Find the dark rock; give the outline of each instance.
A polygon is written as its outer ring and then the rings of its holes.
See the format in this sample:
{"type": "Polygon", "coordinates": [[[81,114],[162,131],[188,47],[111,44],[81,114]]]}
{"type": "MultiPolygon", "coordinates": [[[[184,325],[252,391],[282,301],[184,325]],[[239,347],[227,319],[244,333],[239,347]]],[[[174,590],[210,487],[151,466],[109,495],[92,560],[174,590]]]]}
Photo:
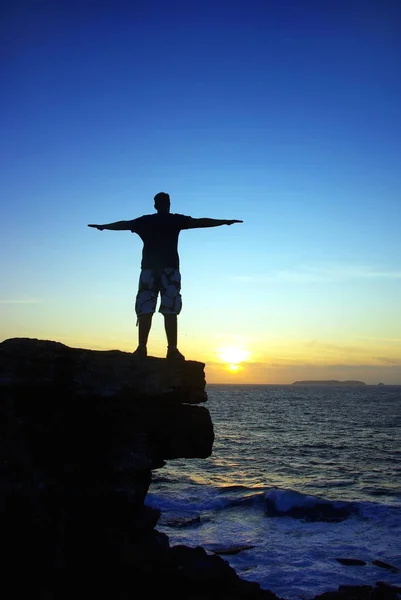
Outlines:
{"type": "Polygon", "coordinates": [[[339,502],[334,503],[329,501],[319,500],[309,504],[299,506],[295,505],[285,510],[278,509],[274,499],[266,498],[264,508],[266,516],[273,517],[277,517],[282,516],[305,520],[311,522],[316,521],[333,522],[341,522],[356,512],[356,507],[353,503],[339,502]]]}
{"type": "Polygon", "coordinates": [[[199,514],[195,514],[187,515],[179,513],[175,514],[170,512],[168,517],[164,517],[162,514],[158,524],[168,525],[170,527],[178,528],[183,527],[198,526],[201,522],[201,518],[199,514]]]}
{"type": "Polygon", "coordinates": [[[360,559],[350,558],[336,558],[336,560],[340,563],[345,565],[358,566],[366,566],[366,561],[360,559]]]}
{"type": "Polygon", "coordinates": [[[132,354],[117,350],[99,351],[76,348],[71,348],[59,342],[25,338],[12,338],[0,343],[0,386],[4,389],[24,389],[29,388],[31,392],[49,390],[63,393],[72,392],[75,398],[110,398],[119,399],[126,398],[132,402],[138,403],[146,399],[167,404],[181,405],[182,403],[197,404],[207,401],[205,386],[204,363],[194,361],[174,362],[159,358],[150,357],[142,361],[135,361],[132,354]]]}
{"type": "Polygon", "coordinates": [[[219,555],[235,555],[240,553],[240,552],[254,548],[254,545],[242,544],[223,545],[221,544],[208,544],[204,547],[209,551],[219,555]]]}
{"type": "Polygon", "coordinates": [[[381,568],[387,569],[393,572],[394,573],[398,572],[400,570],[398,568],[390,564],[380,560],[375,560],[371,563],[381,568]]]}
{"type": "Polygon", "coordinates": [[[133,598],[139,588],[144,598],[173,593],[175,598],[276,598],[257,584],[242,581],[228,564],[218,556],[209,556],[204,549],[170,548],[168,537],[155,530],[161,512],[143,504],[155,471],[172,458],[205,458],[211,455],[214,439],[213,427],[208,410],[199,404],[206,403],[204,364],[193,361],[178,363],[156,358],[135,362],[131,354],[118,351],[95,351],[71,348],[57,342],[31,339],[9,339],[0,344],[0,396],[1,500],[4,588],[9,583],[16,599],[25,596],[55,600],[92,597],[133,598]]]}
{"type": "Polygon", "coordinates": [[[391,592],[394,592],[398,594],[401,594],[401,585],[388,584],[388,583],[380,581],[376,582],[376,587],[381,588],[387,590],[391,592]]]}
{"type": "Polygon", "coordinates": [[[375,586],[363,585],[356,586],[350,585],[340,585],[337,591],[326,592],[315,597],[314,600],[399,600],[399,593],[401,590],[395,586],[391,586],[381,582],[377,582],[375,586]]]}

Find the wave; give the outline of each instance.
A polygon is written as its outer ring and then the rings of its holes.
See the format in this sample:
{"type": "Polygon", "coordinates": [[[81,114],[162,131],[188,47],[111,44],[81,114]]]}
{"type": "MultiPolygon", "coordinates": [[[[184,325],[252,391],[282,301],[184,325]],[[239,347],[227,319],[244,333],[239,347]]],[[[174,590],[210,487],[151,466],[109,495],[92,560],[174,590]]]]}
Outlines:
{"type": "Polygon", "coordinates": [[[306,495],[296,491],[273,488],[264,493],[265,507],[265,511],[266,515],[272,517],[285,516],[312,521],[339,522],[344,520],[353,515],[358,515],[358,503],[353,502],[328,500],[314,496],[306,495]]]}
{"type": "Polygon", "coordinates": [[[202,515],[202,521],[212,512],[236,508],[241,511],[257,510],[263,516],[269,518],[288,517],[306,521],[341,522],[351,517],[355,517],[364,519],[383,518],[383,510],[389,517],[391,512],[393,517],[399,522],[401,506],[388,505],[372,502],[357,502],[334,500],[278,487],[262,488],[249,488],[245,486],[234,486],[217,488],[206,486],[198,490],[197,496],[182,488],[178,494],[166,496],[149,492],[146,498],[146,505],[159,509],[164,514],[182,515],[184,523],[194,523],[195,516],[202,515]]]}

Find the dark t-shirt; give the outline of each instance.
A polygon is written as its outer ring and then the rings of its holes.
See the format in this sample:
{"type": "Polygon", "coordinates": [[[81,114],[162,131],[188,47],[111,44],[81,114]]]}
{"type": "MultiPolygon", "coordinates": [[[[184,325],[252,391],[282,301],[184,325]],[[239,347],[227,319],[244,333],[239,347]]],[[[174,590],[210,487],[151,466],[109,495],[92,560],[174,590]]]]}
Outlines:
{"type": "Polygon", "coordinates": [[[190,228],[192,221],[192,217],[180,214],[168,213],[156,213],[142,216],[132,221],[133,226],[131,231],[138,234],[141,238],[143,242],[143,246],[141,266],[142,269],[162,269],[168,267],[179,269],[178,240],[179,234],[181,230],[190,228]]]}

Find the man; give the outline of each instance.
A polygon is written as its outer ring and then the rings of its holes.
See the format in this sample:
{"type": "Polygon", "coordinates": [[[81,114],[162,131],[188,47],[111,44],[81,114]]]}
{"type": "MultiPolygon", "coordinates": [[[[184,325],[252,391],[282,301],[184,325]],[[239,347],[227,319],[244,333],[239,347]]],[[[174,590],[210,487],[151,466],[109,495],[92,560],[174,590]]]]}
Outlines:
{"type": "Polygon", "coordinates": [[[180,214],[170,214],[170,195],[161,191],[154,198],[154,206],[156,213],[146,215],[130,221],[120,221],[104,225],[91,224],[87,225],[101,231],[105,229],[112,230],[128,230],[139,235],[143,242],[143,246],[140,277],[135,306],[137,316],[138,334],[138,346],[134,353],[135,358],[143,358],[147,356],[147,343],[153,316],[156,309],[157,297],[160,292],[161,300],[159,310],[164,316],[164,321],[168,347],[166,358],[171,359],[185,360],[184,356],[180,353],[177,347],[177,316],[180,312],[182,307],[181,288],[181,277],[179,268],[178,239],[180,230],[228,225],[244,222],[240,220],[223,220],[207,218],[194,218],[180,214]]]}

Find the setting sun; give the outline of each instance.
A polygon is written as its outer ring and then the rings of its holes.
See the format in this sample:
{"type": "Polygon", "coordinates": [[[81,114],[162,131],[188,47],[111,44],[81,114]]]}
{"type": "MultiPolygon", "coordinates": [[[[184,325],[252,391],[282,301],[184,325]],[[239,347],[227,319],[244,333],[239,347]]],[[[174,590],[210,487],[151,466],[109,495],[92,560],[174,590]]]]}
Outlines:
{"type": "Polygon", "coordinates": [[[218,356],[222,362],[227,363],[227,367],[230,372],[235,373],[241,370],[242,368],[240,364],[248,358],[251,352],[245,350],[242,348],[234,346],[226,347],[218,349],[218,356]]]}

